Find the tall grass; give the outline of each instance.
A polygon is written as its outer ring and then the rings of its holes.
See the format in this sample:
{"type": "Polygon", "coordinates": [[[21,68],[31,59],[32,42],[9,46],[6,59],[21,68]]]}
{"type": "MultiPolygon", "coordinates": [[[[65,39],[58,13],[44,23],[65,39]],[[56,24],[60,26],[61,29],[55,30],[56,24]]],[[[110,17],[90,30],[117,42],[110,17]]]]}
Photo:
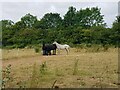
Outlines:
{"type": "MultiPolygon", "coordinates": [[[[36,62],[39,62],[37,63],[33,63],[32,68],[30,64],[30,69],[27,64],[23,66],[28,68],[29,69],[22,70],[26,72],[21,72],[22,77],[18,77],[12,82],[8,81],[5,85],[5,87],[8,87],[8,82],[10,87],[11,84],[12,85],[11,87],[16,87],[16,82],[14,81],[20,82],[17,86],[17,87],[24,88],[24,86],[28,88],[45,88],[43,87],[55,88],[55,86],[62,87],[84,87],[102,87],[109,86],[113,87],[115,86],[111,83],[117,82],[116,76],[117,76],[113,71],[113,69],[117,70],[117,63],[116,59],[117,59],[116,54],[114,54],[113,49],[108,51],[113,51],[109,53],[110,52],[90,53],[75,53],[74,49],[73,47],[72,53],[69,57],[69,55],[65,56],[63,55],[55,56],[51,57],[51,56],[46,58],[41,56],[38,60],[34,60],[34,58],[32,59],[36,62]],[[111,61],[110,65],[109,65],[108,61],[111,61]],[[109,71],[111,68],[111,71],[107,72],[109,68],[109,71]],[[27,72],[28,77],[23,75],[26,75],[27,72]],[[109,66],[107,67],[102,67],[104,66],[109,66]],[[41,58],[44,58],[43,61],[41,58]],[[42,64],[41,62],[42,60],[43,62],[42,64]],[[40,62],[40,66],[38,63],[40,62]],[[57,84],[56,82],[57,79],[57,84]],[[77,54],[77,58],[76,56],[77,54]],[[108,73],[108,77],[107,75],[108,73]],[[22,81],[23,80],[25,81],[22,81]],[[40,60],[41,59],[41,61],[40,60]]],[[[12,69],[15,70],[15,74],[14,72],[11,73],[14,73],[13,77],[19,76],[19,73],[18,73],[21,67],[23,68],[24,67],[19,65],[18,65],[17,69],[15,68],[12,69]]],[[[101,48],[97,51],[104,50],[103,47],[101,50],[101,48]]],[[[8,62],[7,60],[4,62],[8,62]]],[[[94,46],[93,50],[95,48],[94,46]]],[[[88,49],[90,49],[89,47],[88,49]]]]}
{"type": "Polygon", "coordinates": [[[76,59],[74,64],[73,71],[73,75],[77,75],[78,73],[78,61],[80,60],[76,59]]]}
{"type": "Polygon", "coordinates": [[[79,45],[74,46],[76,47],[76,52],[82,52],[80,51],[89,52],[105,52],[109,50],[109,48],[114,47],[110,45],[103,45],[105,46],[101,45],[94,44],[92,45],[81,44],[79,45]]]}
{"type": "Polygon", "coordinates": [[[30,57],[38,55],[38,54],[35,53],[34,49],[3,49],[2,52],[2,59],[4,60],[16,58],[26,57],[30,57]]]}
{"type": "Polygon", "coordinates": [[[6,88],[6,87],[12,79],[11,74],[11,64],[10,64],[3,70],[2,71],[2,77],[3,75],[2,82],[2,88],[6,88]]]}
{"type": "Polygon", "coordinates": [[[38,76],[36,63],[34,63],[33,68],[31,80],[30,84],[30,88],[38,87],[37,86],[37,80],[38,82],[37,76],[38,76]]]}
{"type": "Polygon", "coordinates": [[[45,75],[47,72],[47,66],[46,61],[44,62],[40,65],[40,70],[39,68],[40,74],[41,76],[45,75]]]}
{"type": "Polygon", "coordinates": [[[104,80],[106,77],[107,79],[107,74],[109,70],[108,71],[108,66],[107,64],[104,68],[104,70],[102,72],[101,71],[99,75],[96,75],[96,78],[98,78],[98,82],[97,82],[91,87],[100,87],[101,88],[105,87],[104,80]],[[104,76],[105,74],[105,78],[104,76]]]}
{"type": "Polygon", "coordinates": [[[37,66],[36,63],[33,65],[32,78],[31,76],[30,84],[30,88],[34,88],[39,86],[41,81],[39,80],[42,80],[43,76],[47,74],[47,67],[46,62],[43,62],[38,68],[38,64],[37,66]]]}

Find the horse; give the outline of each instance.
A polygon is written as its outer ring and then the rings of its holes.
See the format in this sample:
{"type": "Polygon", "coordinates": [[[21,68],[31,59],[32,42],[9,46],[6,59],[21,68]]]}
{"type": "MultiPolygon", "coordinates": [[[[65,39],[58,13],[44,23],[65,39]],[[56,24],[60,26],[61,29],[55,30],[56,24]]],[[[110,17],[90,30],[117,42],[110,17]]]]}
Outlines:
{"type": "Polygon", "coordinates": [[[46,44],[45,46],[44,42],[42,47],[43,53],[43,55],[51,55],[51,50],[53,50],[53,55],[56,55],[56,50],[57,48],[56,44],[46,44]]]}
{"type": "Polygon", "coordinates": [[[56,42],[57,41],[53,42],[54,45],[55,43],[59,52],[60,55],[60,50],[63,49],[65,49],[67,53],[68,55],[68,53],[70,50],[69,51],[70,46],[66,44],[62,45],[56,42]]]}

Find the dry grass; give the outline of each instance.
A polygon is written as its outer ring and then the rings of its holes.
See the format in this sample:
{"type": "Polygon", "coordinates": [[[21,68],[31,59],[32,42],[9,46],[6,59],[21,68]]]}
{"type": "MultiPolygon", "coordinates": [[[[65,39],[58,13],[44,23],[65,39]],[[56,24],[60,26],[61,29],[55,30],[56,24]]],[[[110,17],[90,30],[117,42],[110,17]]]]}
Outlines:
{"type": "Polygon", "coordinates": [[[5,49],[3,50],[2,51],[2,58],[3,60],[6,59],[4,60],[11,59],[24,57],[28,57],[37,55],[37,52],[36,54],[34,49],[11,49],[9,50],[5,49]]]}
{"type": "Polygon", "coordinates": [[[8,87],[46,87],[51,88],[54,82],[56,81],[55,86],[57,86],[61,88],[71,88],[96,87],[116,87],[118,86],[114,83],[117,83],[118,79],[118,72],[117,74],[118,68],[118,54],[117,49],[112,48],[110,49],[106,52],[101,51],[99,52],[87,52],[86,50],[80,49],[79,50],[74,48],[73,47],[70,51],[69,55],[66,55],[66,52],[62,50],[60,55],[44,56],[40,55],[42,54],[37,54],[32,50],[26,50],[22,52],[22,50],[19,52],[21,52],[18,58],[12,58],[15,57],[13,53],[17,52],[16,51],[12,51],[8,53],[7,51],[3,52],[3,58],[7,58],[9,60],[3,60],[3,70],[7,65],[11,64],[11,74],[13,77],[13,81],[9,83],[5,86],[8,87]],[[40,65],[45,62],[46,60],[46,70],[44,74],[41,73],[41,67],[40,65]],[[28,57],[30,56],[34,55],[33,56],[35,57],[28,57]],[[24,58],[20,58],[23,57],[24,55],[24,58]],[[75,74],[72,73],[76,72],[75,73],[75,74]]]}

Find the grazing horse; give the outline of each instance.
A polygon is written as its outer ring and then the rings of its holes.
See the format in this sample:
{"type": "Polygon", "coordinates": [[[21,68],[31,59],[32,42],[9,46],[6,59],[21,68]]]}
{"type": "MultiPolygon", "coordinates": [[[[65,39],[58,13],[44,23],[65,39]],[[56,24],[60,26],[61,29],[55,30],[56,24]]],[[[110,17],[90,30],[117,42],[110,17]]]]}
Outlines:
{"type": "Polygon", "coordinates": [[[70,50],[69,51],[70,46],[66,44],[62,45],[58,43],[56,41],[52,44],[56,44],[58,50],[60,55],[60,49],[65,49],[67,53],[68,55],[68,53],[70,50]]]}
{"type": "Polygon", "coordinates": [[[56,55],[56,48],[57,48],[56,44],[49,44],[45,45],[43,42],[43,48],[42,46],[43,54],[44,55],[51,55],[51,50],[53,50],[53,55],[56,55]]]}

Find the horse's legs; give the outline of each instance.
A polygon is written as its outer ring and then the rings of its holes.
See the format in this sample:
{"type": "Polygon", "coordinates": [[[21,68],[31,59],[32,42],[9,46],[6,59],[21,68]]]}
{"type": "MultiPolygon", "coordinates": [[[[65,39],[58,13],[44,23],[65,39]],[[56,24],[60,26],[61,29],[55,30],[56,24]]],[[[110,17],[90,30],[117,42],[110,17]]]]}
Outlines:
{"type": "Polygon", "coordinates": [[[69,53],[70,52],[70,48],[68,48],[69,53]]]}
{"type": "Polygon", "coordinates": [[[55,51],[54,49],[55,53],[54,54],[56,55],[56,48],[55,51]]]}
{"type": "Polygon", "coordinates": [[[68,49],[66,48],[65,49],[67,52],[67,56],[68,54],[68,49]]]}
{"type": "Polygon", "coordinates": [[[56,50],[53,50],[53,55],[56,55],[56,50]]]}
{"type": "Polygon", "coordinates": [[[46,55],[50,54],[49,53],[46,49],[46,55]]]}
{"type": "Polygon", "coordinates": [[[60,54],[60,49],[58,49],[58,53],[60,54]]]}
{"type": "Polygon", "coordinates": [[[47,55],[47,51],[45,49],[45,55],[47,55]]]}
{"type": "Polygon", "coordinates": [[[43,51],[43,55],[46,55],[46,51],[44,49],[43,51]]]}
{"type": "Polygon", "coordinates": [[[53,51],[53,56],[54,54],[54,49],[53,51]]]}
{"type": "Polygon", "coordinates": [[[51,49],[49,52],[49,55],[51,55],[51,49]]]}

